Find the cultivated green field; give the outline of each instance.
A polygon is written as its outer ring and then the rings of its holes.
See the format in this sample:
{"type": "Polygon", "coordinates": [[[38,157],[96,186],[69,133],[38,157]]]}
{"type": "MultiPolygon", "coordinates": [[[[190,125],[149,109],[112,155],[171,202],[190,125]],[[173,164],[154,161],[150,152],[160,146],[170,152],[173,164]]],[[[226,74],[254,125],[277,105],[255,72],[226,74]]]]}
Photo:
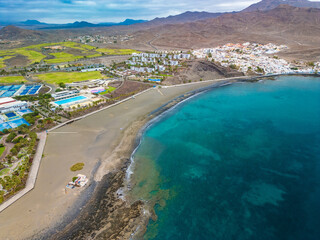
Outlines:
{"type": "Polygon", "coordinates": [[[75,55],[63,52],[59,52],[55,53],[51,53],[49,54],[55,57],[54,59],[49,59],[44,61],[47,63],[58,63],[65,62],[74,61],[78,59],[80,59],[83,57],[81,56],[75,56],[75,55]]]}
{"type": "Polygon", "coordinates": [[[4,68],[5,66],[5,65],[4,61],[13,57],[15,56],[6,56],[2,58],[0,58],[0,68],[4,68]]]}
{"type": "Polygon", "coordinates": [[[98,71],[94,71],[92,72],[62,72],[48,73],[35,75],[38,79],[48,83],[57,85],[60,83],[69,83],[81,81],[98,79],[107,78],[98,71]]]}
{"type": "MultiPolygon", "coordinates": [[[[12,49],[6,50],[0,50],[0,59],[0,68],[9,67],[13,66],[6,66],[5,60],[15,57],[19,57],[23,56],[27,59],[24,66],[27,66],[34,63],[38,63],[42,62],[50,64],[63,63],[72,62],[80,59],[98,57],[104,55],[128,55],[138,51],[130,49],[115,49],[99,48],[92,46],[84,44],[72,42],[60,42],[56,43],[46,43],[28,46],[26,47],[12,49]]],[[[14,62],[10,64],[14,66],[14,62]]]]}
{"type": "MultiPolygon", "coordinates": [[[[4,58],[0,59],[4,64],[4,60],[17,56],[21,55],[27,57],[28,61],[27,63],[26,61],[26,65],[28,65],[32,64],[36,62],[40,62],[42,59],[46,57],[46,55],[36,51],[24,48],[19,48],[15,49],[5,50],[0,50],[0,56],[4,58]]],[[[3,65],[2,68],[4,67],[3,65]]]]}
{"type": "Polygon", "coordinates": [[[22,76],[7,76],[5,77],[0,77],[0,84],[8,84],[21,83],[22,81],[24,82],[28,81],[22,76]]]}

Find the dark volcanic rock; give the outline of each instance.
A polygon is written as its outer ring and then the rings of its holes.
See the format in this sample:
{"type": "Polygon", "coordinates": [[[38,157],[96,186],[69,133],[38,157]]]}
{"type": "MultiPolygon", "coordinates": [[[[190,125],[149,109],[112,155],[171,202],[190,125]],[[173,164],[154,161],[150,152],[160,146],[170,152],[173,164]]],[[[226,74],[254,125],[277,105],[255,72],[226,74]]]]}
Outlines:
{"type": "Polygon", "coordinates": [[[215,63],[206,61],[199,61],[198,66],[197,64],[197,69],[200,73],[200,71],[209,72],[217,72],[225,77],[233,77],[244,76],[244,74],[228,67],[224,67],[215,63]]]}

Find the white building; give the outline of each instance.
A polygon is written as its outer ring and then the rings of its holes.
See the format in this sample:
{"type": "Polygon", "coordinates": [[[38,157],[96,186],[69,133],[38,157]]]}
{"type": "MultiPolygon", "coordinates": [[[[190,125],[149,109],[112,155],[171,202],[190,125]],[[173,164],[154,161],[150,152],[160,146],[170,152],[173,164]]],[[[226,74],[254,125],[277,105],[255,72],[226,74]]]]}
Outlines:
{"type": "Polygon", "coordinates": [[[96,68],[82,69],[81,72],[87,72],[98,71],[102,71],[105,69],[101,67],[100,68],[96,68]]]}
{"type": "Polygon", "coordinates": [[[52,94],[52,96],[55,100],[56,101],[61,100],[72,97],[79,95],[79,91],[77,90],[72,90],[70,91],[64,91],[58,92],[54,94],[52,94]]]}
{"type": "Polygon", "coordinates": [[[28,108],[28,103],[24,101],[18,101],[10,97],[6,97],[4,98],[0,98],[0,113],[4,113],[9,112],[22,110],[28,108]]]}

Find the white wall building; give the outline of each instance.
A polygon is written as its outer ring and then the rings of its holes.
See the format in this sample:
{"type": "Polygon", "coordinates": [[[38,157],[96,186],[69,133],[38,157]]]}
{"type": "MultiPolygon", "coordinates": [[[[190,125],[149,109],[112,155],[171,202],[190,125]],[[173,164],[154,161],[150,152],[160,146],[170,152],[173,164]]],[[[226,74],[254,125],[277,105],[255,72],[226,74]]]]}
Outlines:
{"type": "Polygon", "coordinates": [[[22,110],[28,108],[28,103],[24,101],[18,101],[10,97],[6,97],[4,98],[0,98],[0,113],[4,113],[9,112],[22,110]]]}
{"type": "Polygon", "coordinates": [[[70,91],[64,91],[58,92],[54,94],[52,94],[52,96],[55,100],[56,101],[61,100],[72,97],[79,95],[79,91],[77,90],[72,90],[70,91]]]}

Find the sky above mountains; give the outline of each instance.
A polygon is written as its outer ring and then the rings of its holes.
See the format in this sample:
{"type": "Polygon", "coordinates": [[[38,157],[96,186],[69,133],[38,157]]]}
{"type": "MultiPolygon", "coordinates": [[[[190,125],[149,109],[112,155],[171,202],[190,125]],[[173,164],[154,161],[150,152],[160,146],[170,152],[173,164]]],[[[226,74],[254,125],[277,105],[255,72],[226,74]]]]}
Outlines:
{"type": "Polygon", "coordinates": [[[120,22],[127,18],[136,19],[142,19],[149,20],[158,17],[165,17],[169,15],[174,15],[182,13],[186,11],[202,11],[215,12],[236,11],[241,10],[250,5],[260,0],[176,0],[172,1],[164,0],[0,0],[0,22],[12,22],[23,21],[29,19],[34,19],[49,23],[64,23],[78,21],[87,21],[95,23],[104,22],[120,22]]]}

